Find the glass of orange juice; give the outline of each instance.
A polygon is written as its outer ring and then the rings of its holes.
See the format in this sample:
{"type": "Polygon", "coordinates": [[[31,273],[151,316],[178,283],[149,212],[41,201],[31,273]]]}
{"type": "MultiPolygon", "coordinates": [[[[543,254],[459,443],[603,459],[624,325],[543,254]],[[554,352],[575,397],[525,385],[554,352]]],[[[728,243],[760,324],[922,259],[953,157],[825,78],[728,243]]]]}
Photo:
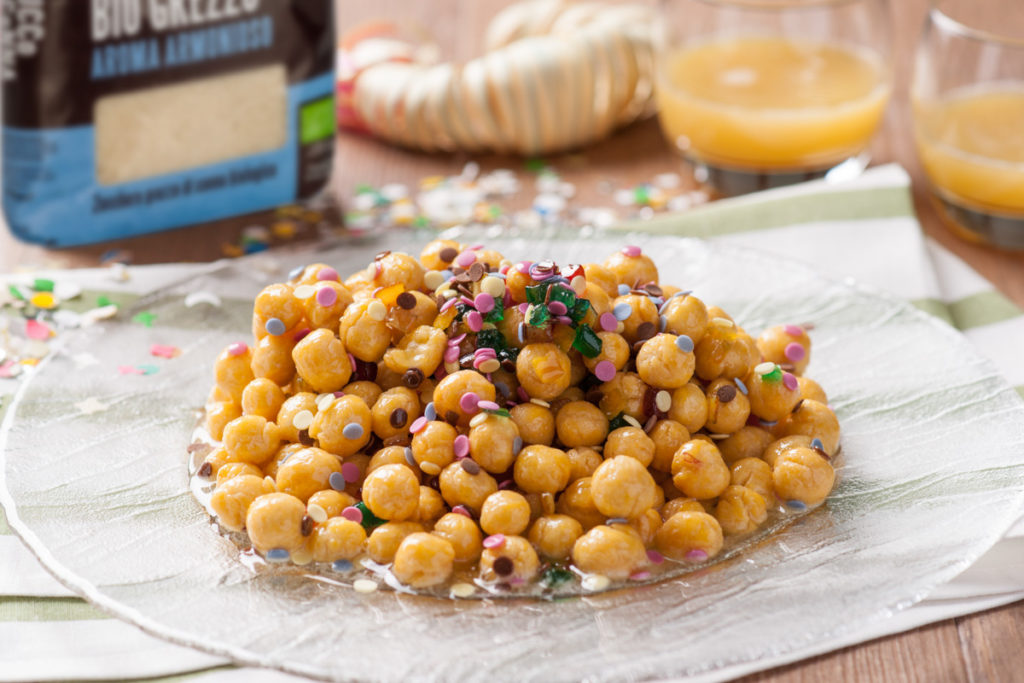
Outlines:
{"type": "Polygon", "coordinates": [[[1024,10],[1017,0],[1003,3],[947,0],[932,4],[919,45],[911,92],[917,148],[941,216],[958,234],[972,240],[1007,248],[1024,249],[1024,10]]]}
{"type": "Polygon", "coordinates": [[[858,174],[868,164],[868,145],[882,119],[891,91],[892,74],[889,64],[888,6],[885,0],[662,0],[661,9],[668,35],[659,57],[657,91],[660,124],[669,142],[693,164],[697,179],[726,196],[822,177],[840,178],[858,174]]]}

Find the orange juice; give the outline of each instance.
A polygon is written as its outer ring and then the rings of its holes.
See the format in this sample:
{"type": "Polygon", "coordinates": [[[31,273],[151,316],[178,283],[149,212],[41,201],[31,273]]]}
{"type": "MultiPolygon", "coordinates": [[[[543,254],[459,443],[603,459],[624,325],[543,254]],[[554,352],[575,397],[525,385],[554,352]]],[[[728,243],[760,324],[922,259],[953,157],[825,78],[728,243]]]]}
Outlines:
{"type": "Polygon", "coordinates": [[[781,172],[827,168],[862,153],[880,123],[889,95],[889,74],[878,59],[865,52],[837,45],[778,37],[742,37],[715,40],[683,47],[665,56],[659,70],[658,97],[660,122],[667,138],[689,157],[713,165],[781,172]]]}
{"type": "Polygon", "coordinates": [[[984,212],[1024,215],[1024,82],[955,91],[942,100],[935,102],[914,101],[916,126],[915,131],[919,154],[927,174],[939,194],[958,205],[984,212]]]}

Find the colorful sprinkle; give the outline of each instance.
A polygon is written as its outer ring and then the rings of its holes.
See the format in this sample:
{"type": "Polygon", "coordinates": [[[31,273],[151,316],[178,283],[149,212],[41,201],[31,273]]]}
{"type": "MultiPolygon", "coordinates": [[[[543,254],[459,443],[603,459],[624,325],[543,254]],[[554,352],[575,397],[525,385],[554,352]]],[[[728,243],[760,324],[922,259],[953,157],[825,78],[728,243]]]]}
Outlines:
{"type": "Polygon", "coordinates": [[[520,436],[516,436],[513,443],[513,453],[517,454],[523,449],[524,443],[520,436]]]}
{"type": "Polygon", "coordinates": [[[617,373],[615,366],[610,360],[602,360],[595,365],[594,369],[594,373],[597,378],[603,382],[607,382],[614,378],[617,373]]]}
{"type": "Polygon", "coordinates": [[[469,329],[474,332],[478,332],[482,329],[483,323],[483,318],[479,311],[470,311],[465,317],[465,321],[469,329]]]}
{"type": "Polygon", "coordinates": [[[38,292],[31,297],[29,303],[38,308],[49,310],[57,306],[57,301],[52,293],[43,291],[45,292],[38,292]]]}
{"type": "Polygon", "coordinates": [[[469,437],[465,435],[460,435],[455,438],[453,446],[455,456],[460,459],[468,456],[470,449],[469,437]]]}
{"type": "Polygon", "coordinates": [[[797,378],[792,374],[784,371],[783,376],[783,383],[787,389],[791,391],[795,391],[798,389],[799,385],[797,378]]]}
{"type": "Polygon", "coordinates": [[[316,277],[318,281],[339,281],[339,274],[334,268],[328,267],[324,267],[319,270],[316,277]]]}
{"type": "Polygon", "coordinates": [[[334,472],[330,474],[328,482],[331,488],[337,491],[344,491],[346,484],[345,478],[341,472],[334,472]]]}
{"type": "Polygon", "coordinates": [[[643,581],[651,578],[652,574],[651,572],[646,570],[642,570],[634,573],[629,576],[629,579],[633,581],[643,581]]]}
{"type": "Polygon", "coordinates": [[[617,291],[620,296],[624,296],[630,294],[630,287],[625,284],[619,284],[617,287],[617,291]]]}
{"type": "Polygon", "coordinates": [[[806,510],[807,508],[806,504],[802,501],[793,499],[786,502],[786,505],[791,508],[799,511],[806,510]]]}
{"type": "Polygon", "coordinates": [[[493,411],[496,410],[500,410],[500,406],[495,402],[486,400],[481,400],[477,405],[480,410],[489,410],[493,411]]]}
{"type": "Polygon", "coordinates": [[[792,342],[785,346],[784,353],[785,357],[792,362],[795,363],[802,361],[806,355],[806,350],[802,345],[796,342],[792,342]]]}
{"type": "Polygon", "coordinates": [[[307,507],[307,513],[312,520],[317,523],[322,523],[327,521],[328,517],[327,511],[321,506],[311,502],[307,507]]]}
{"type": "Polygon", "coordinates": [[[363,513],[358,507],[350,506],[343,509],[341,513],[342,517],[350,521],[361,524],[363,520],[363,513]]]}
{"type": "Polygon", "coordinates": [[[378,588],[378,584],[374,581],[369,579],[358,579],[353,582],[353,589],[357,592],[363,594],[370,594],[376,592],[378,588]]]}
{"type": "Polygon", "coordinates": [[[467,268],[477,261],[477,256],[472,250],[467,250],[458,255],[455,259],[455,264],[463,268],[467,268]]]}
{"type": "Polygon", "coordinates": [[[610,332],[614,332],[618,326],[618,319],[613,313],[608,312],[601,314],[598,320],[600,326],[603,331],[610,332]]]}
{"type": "Polygon", "coordinates": [[[676,338],[675,343],[678,349],[686,353],[691,353],[694,349],[694,343],[691,337],[685,335],[680,335],[676,338]]]}
{"type": "Polygon", "coordinates": [[[581,582],[583,589],[589,592],[598,592],[606,589],[611,585],[611,581],[608,576],[597,574],[592,574],[584,577],[581,582]]]}
{"type": "Polygon", "coordinates": [[[776,368],[775,363],[768,361],[755,365],[754,372],[759,375],[766,375],[772,373],[776,368]]]}
{"type": "Polygon", "coordinates": [[[341,473],[346,482],[357,482],[361,476],[361,472],[358,465],[351,462],[342,464],[341,473]]]}
{"type": "Polygon", "coordinates": [[[503,547],[506,542],[506,537],[502,534],[494,534],[485,538],[482,543],[485,548],[492,549],[497,549],[503,547]]]}
{"type": "Polygon", "coordinates": [[[570,280],[570,287],[578,296],[582,296],[585,293],[587,284],[585,277],[582,275],[577,275],[570,280]]]}
{"type": "Polygon", "coordinates": [[[368,305],[366,310],[368,315],[373,319],[379,322],[385,321],[387,314],[387,308],[380,300],[374,300],[368,305]]]}
{"type": "Polygon", "coordinates": [[[464,414],[474,414],[477,412],[480,399],[478,395],[474,392],[469,392],[461,396],[459,403],[460,408],[464,414]]]}
{"type": "Polygon", "coordinates": [[[191,308],[204,303],[213,307],[220,307],[222,304],[221,298],[210,292],[202,291],[189,293],[184,299],[184,303],[187,308],[191,308]]]}
{"type": "Polygon", "coordinates": [[[150,347],[151,355],[168,359],[172,359],[180,355],[181,351],[176,347],[168,345],[154,344],[150,347]]]}
{"type": "Polygon", "coordinates": [[[428,419],[425,415],[415,419],[410,427],[410,433],[415,434],[421,432],[425,428],[428,421],[428,419]]]}
{"type": "Polygon", "coordinates": [[[152,327],[154,322],[158,316],[156,314],[146,311],[134,315],[132,320],[141,324],[146,327],[152,327]]]}
{"type": "Polygon", "coordinates": [[[685,555],[685,559],[692,562],[702,562],[708,560],[708,553],[701,549],[695,549],[688,551],[685,555]]]}
{"type": "Polygon", "coordinates": [[[364,429],[362,425],[357,423],[349,423],[343,428],[342,432],[346,439],[353,440],[360,439],[364,433],[364,429]]]}
{"type": "Polygon", "coordinates": [[[433,402],[429,402],[424,409],[424,416],[427,421],[432,421],[437,418],[437,414],[435,405],[433,402]]]}
{"type": "Polygon", "coordinates": [[[824,451],[824,444],[820,438],[814,438],[811,442],[811,448],[824,451]]]}
{"type": "Polygon", "coordinates": [[[296,299],[303,300],[309,299],[317,294],[318,289],[310,285],[300,285],[294,289],[293,294],[296,299]]]}
{"type": "Polygon", "coordinates": [[[324,286],[317,291],[316,298],[318,304],[324,307],[328,307],[332,306],[337,302],[338,296],[336,290],[328,286],[324,286]]]}
{"type": "Polygon", "coordinates": [[[486,292],[480,292],[474,299],[474,306],[480,313],[485,314],[491,312],[495,307],[495,297],[486,292]]]}
{"type": "Polygon", "coordinates": [[[313,422],[314,416],[312,412],[308,410],[302,410],[295,414],[292,421],[292,426],[299,430],[305,430],[309,428],[313,422]]]}
{"type": "Polygon", "coordinates": [[[632,307],[629,303],[623,302],[616,305],[613,310],[613,314],[617,321],[624,321],[632,315],[633,311],[632,307]]]}
{"type": "Polygon", "coordinates": [[[277,548],[267,551],[265,558],[268,562],[279,563],[288,561],[290,557],[290,554],[288,550],[281,548],[277,548]]]}
{"type": "Polygon", "coordinates": [[[790,336],[795,337],[801,337],[804,335],[804,331],[801,327],[794,325],[784,325],[784,332],[790,336]]]}
{"type": "Polygon", "coordinates": [[[665,558],[659,551],[653,549],[649,549],[647,553],[648,560],[653,564],[657,565],[663,563],[665,558]]]}
{"type": "Polygon", "coordinates": [[[462,582],[453,584],[450,588],[450,596],[458,598],[465,598],[472,595],[476,592],[476,588],[473,584],[462,582]]]}
{"type": "Polygon", "coordinates": [[[341,573],[346,573],[352,571],[353,567],[352,561],[341,559],[332,562],[332,570],[341,573]]]}
{"type": "Polygon", "coordinates": [[[559,301],[553,301],[548,304],[548,309],[551,314],[558,316],[564,316],[568,311],[567,306],[563,303],[559,301]]]}
{"type": "Polygon", "coordinates": [[[286,331],[286,327],[283,321],[277,318],[269,318],[265,324],[265,330],[269,335],[276,336],[283,335],[286,331]]]}
{"type": "Polygon", "coordinates": [[[672,396],[668,391],[662,390],[655,395],[655,403],[657,410],[663,413],[667,413],[671,407],[672,403],[672,396]]]}
{"type": "Polygon", "coordinates": [[[622,248],[621,252],[628,257],[634,258],[639,257],[642,253],[642,249],[638,246],[632,245],[628,245],[622,248]]]}
{"type": "Polygon", "coordinates": [[[722,328],[726,329],[730,329],[734,326],[734,322],[728,318],[720,317],[715,317],[710,321],[712,325],[722,328]]]}
{"type": "Polygon", "coordinates": [[[451,512],[457,514],[462,515],[469,518],[473,518],[470,512],[466,506],[460,504],[452,507],[451,512]]]}

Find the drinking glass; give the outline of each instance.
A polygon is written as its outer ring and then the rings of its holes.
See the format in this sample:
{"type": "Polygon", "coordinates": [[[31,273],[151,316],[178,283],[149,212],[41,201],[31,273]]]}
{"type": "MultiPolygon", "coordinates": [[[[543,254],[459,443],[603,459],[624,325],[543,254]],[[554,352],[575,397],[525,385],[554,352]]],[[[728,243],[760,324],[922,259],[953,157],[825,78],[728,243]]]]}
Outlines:
{"type": "Polygon", "coordinates": [[[694,165],[696,178],[723,195],[733,195],[824,176],[834,178],[859,174],[868,164],[868,146],[882,119],[891,91],[892,76],[889,59],[888,6],[886,0],[661,0],[661,10],[667,35],[659,59],[657,92],[660,124],[670,144],[694,165]]]}
{"type": "Polygon", "coordinates": [[[932,4],[919,42],[911,93],[917,148],[941,217],[956,233],[968,239],[1006,248],[1024,249],[1024,12],[1018,0],[992,2],[946,0],[932,4]]]}

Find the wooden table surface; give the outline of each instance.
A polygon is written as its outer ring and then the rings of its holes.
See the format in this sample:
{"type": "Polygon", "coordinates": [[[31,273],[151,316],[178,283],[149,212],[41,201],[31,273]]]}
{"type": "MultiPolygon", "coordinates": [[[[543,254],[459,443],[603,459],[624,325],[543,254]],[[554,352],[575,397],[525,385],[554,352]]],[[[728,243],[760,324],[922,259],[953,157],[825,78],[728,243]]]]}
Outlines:
{"type": "MultiPolygon", "coordinates": [[[[1024,601],[1003,608],[941,623],[847,649],[751,677],[755,681],[1024,681],[1024,601]]],[[[913,48],[925,13],[926,0],[893,0],[891,10],[897,75],[895,96],[883,129],[872,147],[877,162],[898,161],[911,171],[915,185],[915,201],[924,230],[973,266],[1019,305],[1024,306],[1024,255],[1002,252],[960,241],[943,227],[927,200],[920,168],[914,153],[906,91],[913,48]]],[[[172,261],[203,261],[222,257],[222,244],[236,242],[242,228],[259,220],[252,217],[112,243],[65,250],[49,250],[17,242],[0,229],[0,273],[33,266],[74,267],[97,265],[102,254],[113,248],[129,250],[136,264],[172,261]]],[[[601,144],[570,156],[547,159],[563,176],[579,188],[575,206],[609,206],[612,198],[597,189],[603,180],[624,187],[651,181],[656,174],[683,168],[663,142],[655,122],[648,121],[630,127],[601,144]]],[[[339,24],[341,29],[372,17],[408,17],[430,27],[450,58],[466,59],[481,50],[483,26],[505,2],[501,0],[346,0],[340,3],[339,24]]],[[[388,147],[370,139],[343,134],[338,143],[338,155],[332,187],[342,199],[348,198],[357,183],[402,182],[414,187],[418,180],[432,174],[456,174],[470,157],[419,154],[388,147]]],[[[485,157],[476,159],[484,169],[511,168],[525,175],[522,159],[485,157]]],[[[535,194],[530,180],[525,180],[522,199],[502,202],[507,207],[525,206],[535,194]]],[[[984,0],[1011,13],[1018,0],[984,0]]]]}

